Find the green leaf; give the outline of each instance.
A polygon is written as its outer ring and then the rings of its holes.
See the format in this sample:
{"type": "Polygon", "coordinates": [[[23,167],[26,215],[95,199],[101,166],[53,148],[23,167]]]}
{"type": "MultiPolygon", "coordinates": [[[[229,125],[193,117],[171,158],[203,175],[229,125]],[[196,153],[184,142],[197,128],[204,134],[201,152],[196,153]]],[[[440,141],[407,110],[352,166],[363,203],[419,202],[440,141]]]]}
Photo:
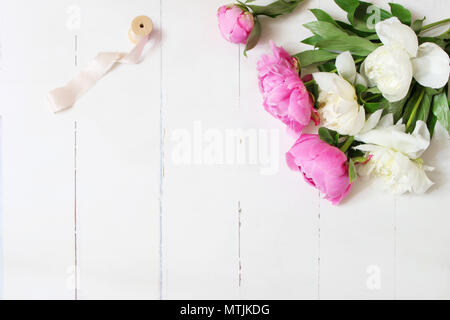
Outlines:
{"type": "Polygon", "coordinates": [[[352,183],[356,180],[357,175],[354,161],[352,160],[354,159],[350,159],[349,161],[348,172],[349,178],[349,182],[352,183]]]}
{"type": "Polygon", "coordinates": [[[268,16],[272,18],[276,18],[278,16],[290,13],[304,0],[278,0],[266,6],[252,5],[246,5],[252,10],[255,15],[263,15],[268,16]]]}
{"type": "Polygon", "coordinates": [[[338,56],[338,53],[335,53],[324,50],[309,50],[301,52],[293,56],[299,60],[299,61],[302,68],[306,67],[315,63],[316,63],[333,60],[334,59],[338,56]]]}
{"type": "Polygon", "coordinates": [[[368,36],[365,37],[365,39],[369,40],[378,41],[379,39],[378,35],[375,33],[373,34],[372,34],[368,36]]]}
{"type": "Polygon", "coordinates": [[[314,15],[318,21],[328,22],[333,24],[337,26],[339,26],[335,20],[326,12],[324,10],[318,9],[310,9],[310,10],[314,15]]]}
{"type": "Polygon", "coordinates": [[[317,35],[314,35],[301,41],[302,43],[310,45],[315,46],[318,42],[323,40],[324,39],[317,35]]]}
{"type": "Polygon", "coordinates": [[[349,36],[345,37],[331,39],[326,39],[317,43],[316,46],[319,48],[325,49],[331,51],[339,51],[341,52],[346,51],[350,51],[352,54],[360,56],[366,56],[376,49],[379,45],[372,42],[366,39],[356,36],[349,36]]]}
{"type": "Polygon", "coordinates": [[[431,139],[433,137],[434,131],[437,121],[437,117],[431,111],[429,118],[427,122],[427,126],[430,134],[431,139]]]}
{"type": "Polygon", "coordinates": [[[374,27],[377,22],[387,19],[393,16],[390,13],[376,6],[371,3],[360,1],[360,5],[353,11],[348,11],[347,17],[350,22],[355,29],[365,32],[375,33],[375,29],[374,27]]]}
{"type": "Polygon", "coordinates": [[[406,9],[406,8],[399,4],[393,3],[389,3],[392,15],[393,15],[399,18],[400,21],[404,24],[410,26],[411,24],[411,15],[410,11],[406,9]]]}
{"type": "Polygon", "coordinates": [[[339,138],[338,133],[335,131],[328,129],[324,127],[320,127],[318,132],[319,136],[320,139],[325,142],[333,146],[337,146],[337,142],[339,138]]]}
{"type": "Polygon", "coordinates": [[[367,87],[361,84],[356,84],[355,86],[355,90],[358,97],[359,97],[360,94],[366,91],[367,91],[367,87]]]}
{"type": "Polygon", "coordinates": [[[347,31],[351,35],[357,35],[362,37],[366,37],[373,34],[372,32],[364,32],[356,29],[350,24],[340,21],[336,21],[336,22],[342,29],[347,31]]]}
{"type": "Polygon", "coordinates": [[[418,110],[417,115],[416,121],[422,120],[423,121],[426,123],[427,122],[430,111],[432,99],[432,95],[430,95],[426,90],[420,106],[418,110]]]}
{"type": "Polygon", "coordinates": [[[354,11],[359,5],[359,1],[357,0],[334,0],[335,3],[343,10],[347,12],[354,12],[354,11]]]}
{"type": "Polygon", "coordinates": [[[444,40],[450,40],[450,27],[449,29],[437,37],[438,38],[444,40]]]}
{"type": "Polygon", "coordinates": [[[363,105],[364,108],[367,113],[372,113],[380,109],[387,109],[389,106],[389,102],[383,97],[381,93],[377,87],[367,88],[362,85],[358,84],[354,87],[358,98],[358,102],[363,105]]]}
{"type": "Polygon", "coordinates": [[[315,21],[304,24],[304,26],[307,28],[314,34],[322,38],[323,39],[331,39],[344,37],[348,37],[347,33],[346,33],[334,24],[329,22],[321,21],[315,21]]]}
{"type": "Polygon", "coordinates": [[[247,40],[246,46],[244,51],[244,55],[247,56],[246,52],[254,48],[259,40],[261,35],[261,25],[257,16],[255,16],[253,17],[254,21],[254,26],[247,40]]]}
{"type": "Polygon", "coordinates": [[[390,102],[389,105],[386,110],[386,113],[391,113],[393,114],[394,122],[395,123],[401,118],[403,111],[404,106],[409,96],[409,92],[402,100],[394,102],[390,102]]]}
{"type": "Polygon", "coordinates": [[[437,119],[446,130],[450,133],[450,114],[448,101],[445,93],[443,92],[433,97],[432,106],[432,110],[433,114],[437,117],[437,119]]]}
{"type": "Polygon", "coordinates": [[[385,109],[389,107],[389,102],[384,98],[383,97],[380,101],[374,102],[365,102],[364,104],[364,108],[367,113],[372,113],[376,111],[381,109],[385,109]]]}
{"type": "Polygon", "coordinates": [[[306,81],[305,86],[309,93],[311,93],[313,97],[314,107],[317,108],[318,108],[318,102],[319,92],[319,88],[317,84],[314,80],[311,80],[307,82],[306,81]]]}
{"type": "Polygon", "coordinates": [[[428,87],[425,87],[425,89],[426,93],[432,96],[442,93],[444,91],[444,87],[437,89],[432,88],[428,87]]]}
{"type": "Polygon", "coordinates": [[[363,157],[365,156],[365,152],[353,148],[358,145],[363,144],[363,143],[358,141],[354,141],[351,148],[348,149],[347,154],[347,155],[349,159],[352,158],[363,157]]]}
{"type": "MultiPolygon", "coordinates": [[[[382,96],[377,94],[377,95],[370,96],[374,98],[374,99],[367,101],[361,99],[364,107],[367,113],[372,113],[378,110],[388,108],[389,104],[389,102],[383,97],[382,96]],[[373,100],[377,100],[378,101],[373,101],[373,100]]],[[[366,98],[369,99],[371,98],[366,98]]]]}
{"type": "Polygon", "coordinates": [[[445,49],[446,48],[448,44],[448,40],[444,40],[439,38],[440,37],[418,37],[419,43],[420,44],[422,44],[426,42],[431,42],[436,44],[442,48],[443,49],[445,49]]]}
{"type": "Polygon", "coordinates": [[[423,23],[426,18],[424,17],[423,19],[419,19],[414,21],[411,25],[411,27],[417,35],[418,34],[419,34],[423,25],[423,23]]]}
{"type": "MultiPolygon", "coordinates": [[[[415,84],[410,90],[412,94],[408,96],[407,94],[408,99],[404,107],[403,116],[402,114],[403,122],[406,124],[410,118],[413,110],[418,100],[424,98],[420,96],[424,94],[425,90],[423,87],[418,84],[415,84]]],[[[420,100],[419,103],[420,105],[420,100]]],[[[418,109],[418,104],[417,107],[418,109]]]]}
{"type": "Polygon", "coordinates": [[[319,70],[319,71],[324,72],[329,72],[333,73],[337,72],[337,69],[335,65],[334,61],[329,61],[331,62],[326,62],[322,64],[317,66],[319,70]]]}
{"type": "Polygon", "coordinates": [[[406,123],[406,133],[410,133],[414,130],[415,126],[417,120],[421,120],[418,118],[421,108],[427,108],[427,104],[431,103],[431,95],[427,94],[425,89],[423,86],[417,85],[414,90],[415,91],[411,98],[408,100],[403,117],[403,122],[406,123]]]}

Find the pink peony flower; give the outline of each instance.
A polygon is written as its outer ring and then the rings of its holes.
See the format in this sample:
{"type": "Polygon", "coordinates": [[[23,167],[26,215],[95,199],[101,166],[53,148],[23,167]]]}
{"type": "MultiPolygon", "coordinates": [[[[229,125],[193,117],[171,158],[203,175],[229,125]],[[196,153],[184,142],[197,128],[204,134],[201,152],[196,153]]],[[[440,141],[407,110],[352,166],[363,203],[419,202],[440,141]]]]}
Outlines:
{"type": "Polygon", "coordinates": [[[301,132],[303,128],[309,124],[312,115],[317,125],[319,119],[313,106],[313,102],[310,94],[307,90],[299,76],[298,71],[298,63],[296,59],[291,57],[283,48],[277,46],[271,41],[273,55],[263,55],[257,65],[260,90],[263,96],[263,104],[266,110],[275,117],[279,119],[297,134],[301,132]]]}
{"type": "Polygon", "coordinates": [[[292,170],[299,171],[303,174],[304,178],[308,183],[316,188],[325,195],[325,199],[331,201],[333,205],[339,204],[343,198],[347,195],[352,186],[349,182],[347,157],[342,151],[335,147],[328,144],[320,139],[318,135],[314,134],[303,134],[296,142],[289,152],[286,155],[286,160],[288,165],[292,170]]]}
{"type": "Polygon", "coordinates": [[[254,26],[254,22],[252,14],[250,12],[246,12],[237,6],[235,5],[224,5],[218,9],[217,15],[219,24],[219,28],[223,37],[228,41],[234,43],[238,43],[245,44],[254,26]]]}

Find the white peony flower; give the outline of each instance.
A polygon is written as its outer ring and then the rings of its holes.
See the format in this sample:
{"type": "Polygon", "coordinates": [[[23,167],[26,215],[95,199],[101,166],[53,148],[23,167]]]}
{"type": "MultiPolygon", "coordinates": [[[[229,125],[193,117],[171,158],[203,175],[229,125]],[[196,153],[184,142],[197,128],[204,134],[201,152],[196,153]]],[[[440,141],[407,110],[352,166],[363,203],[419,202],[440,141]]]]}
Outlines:
{"type": "MultiPolygon", "coordinates": [[[[426,171],[433,169],[424,165],[420,157],[430,144],[430,135],[424,121],[417,121],[415,131],[411,134],[405,133],[405,125],[398,123],[393,125],[393,116],[390,114],[383,117],[375,128],[355,136],[355,139],[365,143],[354,148],[365,152],[371,157],[368,163],[358,167],[358,173],[362,176],[367,176],[371,175],[380,179],[384,184],[386,189],[392,193],[397,194],[401,194],[406,192],[423,193],[429,189],[433,183],[426,175],[426,171]]],[[[366,126],[372,126],[378,115],[375,115],[371,123],[367,122],[366,126]]]]}
{"type": "Polygon", "coordinates": [[[363,70],[363,74],[367,77],[368,81],[371,86],[377,86],[380,91],[387,100],[392,102],[402,100],[407,94],[411,83],[413,72],[410,56],[402,48],[395,46],[381,46],[374,51],[367,57],[362,66],[363,70]]]}
{"type": "Polygon", "coordinates": [[[361,72],[367,79],[370,86],[377,86],[383,95],[388,101],[393,102],[401,100],[406,96],[413,76],[422,86],[434,88],[441,88],[447,83],[450,73],[449,58],[446,52],[436,44],[427,42],[419,46],[417,36],[411,28],[401,23],[396,16],[379,22],[375,25],[376,32],[383,45],[368,55],[361,67],[361,72]]]}
{"type": "Polygon", "coordinates": [[[432,169],[424,166],[421,159],[412,160],[402,153],[388,148],[370,144],[365,144],[357,147],[357,149],[370,153],[371,157],[370,161],[366,164],[358,167],[358,173],[362,176],[374,176],[383,182],[385,189],[394,194],[402,194],[406,192],[411,192],[420,194],[425,192],[434,184],[427,176],[425,171],[432,169]]]}
{"type": "Polygon", "coordinates": [[[344,135],[354,135],[360,132],[364,125],[365,121],[365,112],[363,107],[358,104],[355,90],[353,86],[343,78],[333,73],[321,72],[313,73],[313,77],[319,88],[319,95],[318,99],[319,107],[318,113],[325,127],[344,135]]]}

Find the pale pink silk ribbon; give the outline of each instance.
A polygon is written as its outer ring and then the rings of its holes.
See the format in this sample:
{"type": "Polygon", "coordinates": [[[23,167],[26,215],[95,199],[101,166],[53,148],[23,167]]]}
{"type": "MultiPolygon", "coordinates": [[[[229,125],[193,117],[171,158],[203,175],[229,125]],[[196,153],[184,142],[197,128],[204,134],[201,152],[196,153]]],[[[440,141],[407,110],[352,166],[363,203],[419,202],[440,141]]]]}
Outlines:
{"type": "Polygon", "coordinates": [[[66,109],[71,108],[78,98],[92,87],[117,63],[132,64],[137,64],[140,60],[144,48],[150,37],[150,34],[140,39],[136,45],[129,53],[111,52],[101,52],[96,57],[87,67],[78,74],[64,86],[54,89],[48,93],[48,96],[52,110],[56,113],[66,109]]]}

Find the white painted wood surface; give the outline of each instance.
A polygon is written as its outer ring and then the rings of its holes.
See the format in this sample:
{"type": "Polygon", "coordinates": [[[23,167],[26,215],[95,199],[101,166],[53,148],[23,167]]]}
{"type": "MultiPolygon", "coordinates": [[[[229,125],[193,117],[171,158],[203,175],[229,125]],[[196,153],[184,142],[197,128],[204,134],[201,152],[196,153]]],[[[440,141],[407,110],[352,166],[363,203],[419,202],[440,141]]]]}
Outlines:
{"type": "MultiPolygon", "coordinates": [[[[274,299],[361,298],[450,298],[449,212],[450,168],[444,161],[450,156],[448,141],[428,152],[425,158],[439,169],[431,174],[437,185],[425,196],[390,197],[367,182],[359,181],[346,201],[334,208],[285,165],[284,154],[293,143],[281,124],[263,110],[257,85],[255,65],[261,54],[268,52],[270,38],[293,53],[308,48],[299,42],[309,34],[302,24],[314,19],[308,8],[321,8],[338,16],[344,16],[332,0],[307,0],[291,15],[274,20],[262,18],[263,32],[260,44],[244,58],[243,47],[226,43],[218,33],[215,11],[224,2],[220,0],[172,1],[165,0],[98,1],[5,0],[0,3],[0,49],[1,226],[0,295],[6,299],[89,299],[266,298],[274,299]],[[144,13],[154,20],[155,32],[143,62],[136,66],[119,66],[104,78],[69,111],[55,115],[51,113],[46,100],[46,91],[64,83],[99,51],[128,51],[131,47],[126,35],[131,18],[144,13]],[[223,154],[212,154],[218,140],[223,142],[223,154]],[[246,150],[242,164],[236,158],[241,150],[246,150]],[[251,152],[256,144],[255,160],[251,152]]],[[[401,0],[417,16],[426,15],[430,22],[446,17],[448,2],[444,0],[422,2],[401,0]]],[[[387,1],[374,1],[386,7],[387,1]]]]}

